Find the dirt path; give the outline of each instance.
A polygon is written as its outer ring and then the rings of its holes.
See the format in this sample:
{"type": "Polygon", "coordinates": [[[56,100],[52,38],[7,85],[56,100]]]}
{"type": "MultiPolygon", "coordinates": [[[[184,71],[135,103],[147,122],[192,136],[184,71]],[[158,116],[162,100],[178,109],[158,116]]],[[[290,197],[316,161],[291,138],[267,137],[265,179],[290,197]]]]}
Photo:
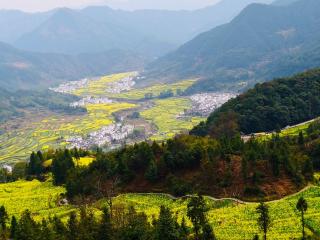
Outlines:
{"type": "MultiPolygon", "coordinates": [[[[213,201],[232,201],[238,204],[253,204],[258,202],[251,202],[243,201],[239,199],[235,198],[216,198],[209,196],[204,196],[207,198],[213,201]]],[[[165,196],[173,200],[186,199],[192,197],[192,195],[188,195],[181,197],[176,197],[170,194],[164,193],[135,193],[135,194],[143,196],[146,195],[160,195],[165,196]]],[[[313,187],[318,187],[319,189],[319,186],[313,185],[309,185],[305,187],[298,192],[295,193],[276,200],[268,201],[265,203],[273,203],[281,201],[298,195],[303,192],[313,187]]]]}

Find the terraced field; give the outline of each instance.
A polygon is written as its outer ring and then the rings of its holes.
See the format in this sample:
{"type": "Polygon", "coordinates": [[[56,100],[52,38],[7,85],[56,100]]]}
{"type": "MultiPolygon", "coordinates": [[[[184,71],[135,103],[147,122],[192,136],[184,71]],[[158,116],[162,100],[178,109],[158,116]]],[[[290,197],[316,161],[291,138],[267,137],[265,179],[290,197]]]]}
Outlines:
{"type": "Polygon", "coordinates": [[[158,100],[154,101],[155,106],[145,111],[141,112],[141,116],[155,125],[159,132],[150,138],[156,140],[161,140],[169,138],[174,136],[182,131],[190,129],[196,125],[201,121],[205,119],[197,117],[183,117],[184,111],[191,108],[191,103],[190,99],[186,98],[168,98],[170,99],[158,100]]]}
{"type": "Polygon", "coordinates": [[[110,96],[113,97],[119,98],[123,99],[136,100],[144,99],[146,94],[152,94],[153,97],[157,97],[161,94],[159,93],[170,90],[176,95],[178,90],[184,91],[196,82],[196,80],[185,80],[180,82],[171,84],[157,84],[150,87],[148,87],[140,89],[133,89],[130,91],[118,94],[114,94],[110,96]]]}
{"type": "Polygon", "coordinates": [[[136,72],[129,72],[125,73],[122,73],[105,76],[98,79],[89,81],[88,85],[78,89],[72,92],[74,94],[78,96],[93,96],[95,97],[106,96],[106,90],[111,83],[119,81],[124,78],[129,77],[136,74],[136,72]]]}
{"type": "MultiPolygon", "coordinates": [[[[280,135],[280,136],[284,137],[285,136],[298,136],[300,132],[301,132],[305,133],[307,130],[310,124],[316,120],[318,119],[314,119],[297,125],[291,126],[281,130],[280,135]]],[[[257,133],[256,136],[263,140],[269,139],[272,137],[272,133],[257,133]]]]}
{"type": "Polygon", "coordinates": [[[67,216],[72,209],[72,207],[68,206],[58,206],[58,198],[60,194],[65,192],[65,189],[62,187],[57,187],[53,186],[51,182],[40,183],[39,181],[35,180],[31,182],[23,181],[19,181],[11,183],[4,184],[0,184],[0,205],[5,206],[9,214],[12,215],[19,216],[24,210],[29,209],[33,214],[35,218],[39,220],[45,217],[56,215],[60,217],[67,216]]]}
{"type": "Polygon", "coordinates": [[[84,135],[101,128],[114,122],[112,114],[118,111],[135,107],[135,104],[127,103],[110,103],[112,104],[94,105],[87,106],[88,114],[81,116],[62,116],[56,115],[49,118],[45,118],[37,122],[31,122],[22,128],[12,130],[0,136],[0,162],[5,163],[5,162],[10,163],[24,160],[29,156],[32,151],[43,150],[50,148],[66,147],[65,139],[72,136],[79,135],[84,135]]]}
{"type": "MultiPolygon", "coordinates": [[[[0,205],[4,205],[10,214],[18,216],[26,209],[31,210],[37,220],[46,217],[56,215],[63,218],[67,216],[70,212],[74,210],[74,206],[59,206],[57,200],[59,195],[65,192],[64,187],[54,187],[50,181],[42,183],[35,180],[31,182],[21,181],[0,185],[0,205]]],[[[268,235],[269,239],[278,240],[286,240],[301,237],[300,217],[299,213],[295,208],[298,197],[303,196],[307,201],[309,206],[306,215],[306,220],[309,233],[311,228],[320,235],[320,187],[312,186],[298,194],[277,201],[269,202],[270,212],[273,224],[268,235]]],[[[254,234],[259,233],[256,223],[257,215],[255,211],[258,203],[249,203],[241,204],[231,200],[215,200],[207,197],[206,200],[210,209],[208,213],[209,221],[213,226],[218,239],[229,240],[248,239],[252,239],[254,234]]],[[[163,205],[170,208],[173,212],[178,214],[178,218],[180,221],[184,215],[186,218],[187,199],[174,199],[169,196],[162,194],[123,194],[114,199],[114,206],[134,206],[138,212],[145,212],[151,221],[153,216],[157,216],[159,212],[159,207],[163,205]]],[[[99,211],[96,207],[105,204],[103,200],[91,206],[99,215],[99,211]]]]}
{"type": "MultiPolygon", "coordinates": [[[[295,239],[301,236],[300,214],[295,208],[297,201],[300,196],[304,196],[308,202],[309,206],[306,216],[308,227],[317,231],[320,235],[320,188],[314,186],[297,195],[286,198],[276,201],[268,203],[272,220],[272,226],[268,235],[268,239],[281,240],[295,239]]],[[[207,197],[207,202],[210,207],[208,214],[209,221],[213,227],[218,239],[229,240],[240,240],[252,239],[255,234],[259,233],[256,222],[257,216],[255,210],[258,204],[256,203],[239,204],[231,200],[226,200],[216,201],[207,197]]],[[[162,205],[169,207],[173,212],[178,214],[179,219],[186,215],[187,201],[182,199],[174,200],[168,196],[156,194],[147,195],[133,194],[127,194],[116,197],[115,204],[124,204],[130,206],[134,206],[139,211],[147,213],[150,219],[159,213],[159,207],[162,205]]]]}
{"type": "MultiPolygon", "coordinates": [[[[114,101],[110,103],[98,103],[94,104],[90,103],[85,105],[87,109],[88,113],[84,115],[74,116],[69,116],[49,113],[51,114],[40,117],[31,115],[28,119],[20,120],[16,120],[19,127],[13,127],[0,136],[0,163],[11,163],[27,159],[27,158],[32,151],[63,147],[67,145],[65,140],[71,137],[78,136],[84,136],[90,133],[98,130],[115,122],[113,114],[122,110],[137,109],[141,108],[141,103],[135,100],[143,99],[146,93],[151,93],[155,96],[159,95],[162,91],[172,90],[175,94],[179,89],[183,91],[194,83],[196,80],[188,80],[173,84],[167,85],[156,85],[142,89],[129,89],[124,92],[118,93],[108,92],[114,83],[127,79],[135,75],[135,72],[129,72],[106,76],[84,82],[80,82],[77,87],[71,86],[72,87],[64,86],[65,90],[81,97],[108,98],[112,97],[121,98],[121,101],[114,101]],[[19,121],[24,121],[22,125],[19,121]]],[[[179,118],[179,114],[183,113],[185,109],[191,108],[191,103],[188,98],[178,97],[174,97],[163,100],[154,100],[154,106],[149,109],[144,109],[140,116],[158,129],[157,134],[152,139],[160,140],[173,136],[181,131],[190,129],[202,119],[198,118],[179,118]]],[[[153,100],[147,100],[152,102],[153,100]]]]}

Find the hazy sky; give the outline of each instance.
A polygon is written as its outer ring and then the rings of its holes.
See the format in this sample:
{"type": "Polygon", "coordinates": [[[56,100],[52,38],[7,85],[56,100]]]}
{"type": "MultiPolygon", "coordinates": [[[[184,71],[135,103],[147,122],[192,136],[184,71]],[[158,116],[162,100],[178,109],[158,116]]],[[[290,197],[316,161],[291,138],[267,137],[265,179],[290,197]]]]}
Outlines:
{"type": "Polygon", "coordinates": [[[43,11],[59,7],[79,8],[90,5],[107,5],[114,8],[129,9],[129,10],[138,9],[172,9],[176,10],[181,9],[195,9],[211,5],[221,0],[0,0],[0,9],[17,9],[34,12],[35,11],[43,11]]]}

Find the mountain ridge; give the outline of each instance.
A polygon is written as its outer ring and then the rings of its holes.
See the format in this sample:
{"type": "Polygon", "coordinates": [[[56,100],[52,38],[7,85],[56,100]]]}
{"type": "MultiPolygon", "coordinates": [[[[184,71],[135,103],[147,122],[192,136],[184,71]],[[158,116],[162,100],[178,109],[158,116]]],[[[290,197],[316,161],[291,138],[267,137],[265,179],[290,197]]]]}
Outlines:
{"type": "Polygon", "coordinates": [[[320,2],[313,0],[302,0],[288,6],[282,7],[260,4],[253,4],[247,7],[235,18],[229,23],[215,28],[198,36],[178,49],[159,59],[147,66],[145,75],[150,82],[159,78],[164,82],[174,79],[179,79],[191,77],[200,77],[204,78],[198,84],[208,87],[212,83],[235,84],[242,82],[252,85],[260,81],[288,75],[318,66],[320,62],[302,61],[308,53],[312,58],[317,59],[317,53],[310,50],[317,49],[319,39],[318,28],[320,2]]]}

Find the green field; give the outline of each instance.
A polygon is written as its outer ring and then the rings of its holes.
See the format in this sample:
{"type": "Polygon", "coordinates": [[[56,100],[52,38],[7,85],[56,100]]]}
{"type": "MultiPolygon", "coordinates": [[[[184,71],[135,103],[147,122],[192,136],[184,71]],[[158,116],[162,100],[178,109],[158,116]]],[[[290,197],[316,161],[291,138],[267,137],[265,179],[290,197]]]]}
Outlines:
{"type": "MultiPolygon", "coordinates": [[[[304,196],[308,202],[309,206],[306,216],[308,226],[320,232],[320,188],[314,186],[295,196],[289,197],[281,200],[268,203],[273,223],[269,235],[269,239],[281,239],[286,240],[301,237],[300,217],[299,213],[295,208],[297,200],[300,196],[304,196]]],[[[228,240],[230,239],[239,240],[252,239],[255,234],[259,233],[256,222],[257,216],[255,209],[258,204],[254,203],[240,204],[230,200],[215,201],[211,199],[207,198],[207,202],[210,207],[210,211],[208,212],[209,220],[213,227],[218,239],[228,240]]],[[[180,219],[186,215],[187,200],[173,200],[169,197],[165,195],[154,194],[150,195],[126,194],[120,196],[116,199],[116,203],[135,207],[138,211],[145,212],[151,217],[158,214],[160,205],[164,205],[170,208],[174,213],[178,213],[180,219]]]]}
{"type": "Polygon", "coordinates": [[[191,118],[179,118],[179,115],[183,114],[185,110],[191,108],[191,101],[187,98],[168,98],[170,99],[158,100],[154,101],[155,106],[145,111],[141,112],[141,116],[147,120],[151,122],[157,127],[158,131],[159,132],[152,137],[153,140],[161,140],[166,139],[172,137],[177,134],[184,130],[189,130],[200,122],[205,119],[195,117],[191,118]]]}
{"type": "Polygon", "coordinates": [[[62,217],[67,216],[72,209],[72,207],[66,206],[58,206],[57,200],[59,195],[65,192],[65,189],[62,187],[56,187],[51,184],[53,183],[49,181],[44,183],[35,180],[31,182],[23,181],[19,181],[11,183],[4,184],[0,184],[0,205],[4,205],[7,210],[9,215],[19,216],[23,211],[27,209],[31,211],[36,219],[40,220],[44,217],[52,216],[56,215],[62,217]]]}
{"type": "Polygon", "coordinates": [[[184,91],[196,82],[196,80],[185,80],[177,83],[169,84],[157,84],[149,87],[138,89],[133,89],[127,92],[116,94],[110,95],[110,96],[118,98],[134,100],[144,99],[146,94],[148,94],[152,93],[153,97],[157,97],[161,94],[160,93],[165,91],[170,90],[176,95],[178,90],[184,91]]]}
{"type": "MultiPolygon", "coordinates": [[[[281,137],[290,136],[298,136],[300,132],[305,133],[307,130],[310,124],[316,120],[313,120],[300,124],[281,130],[280,135],[281,137]]],[[[257,133],[256,136],[260,138],[258,139],[266,140],[271,138],[272,137],[272,133],[257,133]]]]}
{"type": "MultiPolygon", "coordinates": [[[[108,104],[89,104],[85,106],[87,109],[87,114],[76,116],[71,116],[51,113],[41,117],[34,115],[21,120],[22,124],[18,127],[14,127],[0,136],[0,162],[5,163],[12,163],[26,160],[32,151],[43,150],[50,148],[59,148],[67,146],[66,139],[73,136],[84,136],[91,132],[96,131],[115,122],[113,113],[140,107],[140,102],[128,103],[128,101],[143,98],[146,93],[152,92],[155,96],[166,90],[171,90],[175,92],[179,89],[184,90],[193,84],[196,80],[187,80],[172,84],[166,85],[156,85],[141,89],[135,89],[119,94],[115,94],[107,93],[106,90],[109,84],[119,81],[124,78],[132,76],[136,72],[129,72],[105,76],[88,82],[87,86],[76,90],[72,93],[81,97],[87,96],[104,97],[120,97],[124,99],[108,104]]],[[[191,108],[191,103],[188,98],[176,97],[163,100],[146,100],[154,102],[155,106],[142,112],[140,116],[154,125],[158,131],[151,139],[165,139],[185,130],[189,130],[195,125],[200,122],[201,118],[177,119],[178,115],[182,113],[186,109],[191,108]]],[[[16,123],[20,125],[20,119],[18,119],[16,123]]]]}
{"type": "Polygon", "coordinates": [[[88,113],[81,116],[68,116],[54,115],[49,118],[45,118],[37,121],[28,123],[22,128],[12,130],[0,136],[0,162],[6,162],[10,163],[25,160],[29,156],[32,151],[43,150],[50,148],[55,148],[64,147],[66,144],[65,139],[71,136],[81,135],[85,135],[93,131],[99,130],[102,127],[113,123],[114,121],[112,114],[115,112],[136,107],[136,105],[134,104],[122,102],[122,103],[101,104],[89,105],[87,107],[88,113]]]}
{"type": "MultiPolygon", "coordinates": [[[[43,217],[56,215],[63,218],[76,208],[72,206],[57,206],[57,200],[58,196],[65,191],[63,187],[54,187],[51,182],[41,183],[35,180],[31,182],[21,181],[0,185],[0,205],[4,205],[10,214],[18,216],[26,209],[31,210],[35,218],[39,220],[43,217]]],[[[268,203],[273,223],[269,235],[269,239],[277,240],[293,239],[301,236],[299,213],[295,208],[297,200],[301,196],[305,197],[309,206],[306,216],[308,228],[312,228],[320,233],[320,187],[312,186],[300,193],[280,200],[268,203]]],[[[257,214],[255,213],[256,203],[251,203],[241,204],[231,200],[216,200],[205,198],[210,209],[208,213],[209,221],[213,226],[218,239],[228,240],[235,239],[247,240],[252,239],[254,234],[258,233],[256,222],[257,214]]],[[[137,211],[146,213],[151,221],[153,216],[157,216],[161,205],[169,207],[173,212],[178,214],[178,218],[181,220],[182,216],[186,216],[186,207],[189,200],[183,199],[179,199],[175,200],[166,195],[158,194],[123,194],[114,199],[114,205],[134,206],[137,211]]],[[[103,200],[93,205],[93,207],[98,214],[97,206],[104,205],[103,200]]]]}

